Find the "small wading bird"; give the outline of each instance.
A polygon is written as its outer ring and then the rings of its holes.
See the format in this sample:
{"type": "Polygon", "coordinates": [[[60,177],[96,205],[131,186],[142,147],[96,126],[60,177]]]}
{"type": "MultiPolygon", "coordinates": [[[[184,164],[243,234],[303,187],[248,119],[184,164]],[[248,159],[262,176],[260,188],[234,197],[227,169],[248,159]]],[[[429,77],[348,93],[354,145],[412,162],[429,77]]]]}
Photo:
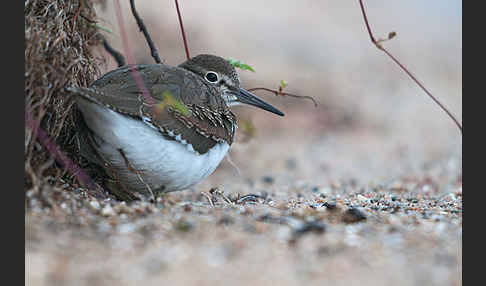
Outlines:
{"type": "Polygon", "coordinates": [[[150,196],[186,189],[203,180],[213,172],[230,149],[236,129],[236,117],[228,107],[242,103],[252,105],[282,116],[282,112],[240,87],[240,78],[234,67],[225,59],[212,55],[198,55],[175,67],[162,64],[154,64],[127,66],[113,70],[94,82],[89,88],[73,87],[66,88],[74,97],[83,117],[80,127],[81,152],[84,157],[105,169],[111,178],[107,181],[108,188],[120,198],[129,200],[136,198],[135,193],[150,196]],[[138,73],[148,94],[144,94],[143,89],[137,83],[133,73],[138,73]]]}

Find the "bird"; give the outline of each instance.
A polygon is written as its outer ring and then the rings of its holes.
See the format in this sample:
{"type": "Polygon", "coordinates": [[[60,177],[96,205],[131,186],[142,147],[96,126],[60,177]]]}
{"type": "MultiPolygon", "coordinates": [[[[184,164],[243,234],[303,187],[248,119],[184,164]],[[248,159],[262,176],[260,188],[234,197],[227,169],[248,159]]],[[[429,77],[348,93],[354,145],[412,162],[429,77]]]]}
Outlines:
{"type": "Polygon", "coordinates": [[[281,111],[240,86],[240,78],[234,66],[227,59],[206,53],[191,58],[176,66],[172,66],[161,63],[125,65],[106,73],[87,87],[71,86],[65,89],[74,99],[82,118],[79,128],[80,154],[89,161],[102,168],[109,176],[106,185],[111,192],[123,200],[131,200],[143,197],[154,198],[165,193],[187,189],[207,178],[213,172],[230,150],[237,127],[237,119],[230,107],[241,104],[251,105],[278,115],[285,116],[281,111]]]}

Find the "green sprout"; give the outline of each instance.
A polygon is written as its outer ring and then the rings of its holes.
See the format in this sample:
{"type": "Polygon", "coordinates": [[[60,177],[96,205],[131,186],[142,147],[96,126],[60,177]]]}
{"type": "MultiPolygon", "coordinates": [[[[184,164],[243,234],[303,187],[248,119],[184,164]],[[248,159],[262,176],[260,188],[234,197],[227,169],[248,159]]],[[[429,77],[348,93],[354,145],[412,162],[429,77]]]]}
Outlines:
{"type": "Polygon", "coordinates": [[[229,59],[227,59],[230,64],[237,68],[239,68],[243,70],[248,70],[252,72],[256,72],[255,71],[250,65],[242,63],[240,60],[236,60],[231,58],[229,59]]]}

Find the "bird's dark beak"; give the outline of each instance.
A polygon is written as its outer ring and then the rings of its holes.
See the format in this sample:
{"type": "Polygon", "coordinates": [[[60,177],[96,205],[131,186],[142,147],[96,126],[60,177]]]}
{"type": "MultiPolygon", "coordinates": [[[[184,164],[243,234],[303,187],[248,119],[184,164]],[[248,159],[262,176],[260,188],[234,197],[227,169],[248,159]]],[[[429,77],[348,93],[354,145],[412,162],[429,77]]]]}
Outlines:
{"type": "Polygon", "coordinates": [[[265,110],[276,114],[284,117],[284,113],[283,113],[271,105],[262,100],[255,95],[249,92],[244,89],[240,88],[239,92],[235,92],[234,95],[236,96],[238,101],[242,103],[252,105],[265,110]]]}

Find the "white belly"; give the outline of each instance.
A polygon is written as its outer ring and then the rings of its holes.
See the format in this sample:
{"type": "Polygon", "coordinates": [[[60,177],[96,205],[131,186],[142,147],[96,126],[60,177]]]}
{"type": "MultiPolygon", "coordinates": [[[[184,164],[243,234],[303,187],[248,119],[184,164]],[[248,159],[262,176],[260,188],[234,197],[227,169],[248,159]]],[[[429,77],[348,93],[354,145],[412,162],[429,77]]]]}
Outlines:
{"type": "Polygon", "coordinates": [[[165,186],[164,192],[175,191],[185,189],[203,180],[213,172],[227,153],[230,147],[227,143],[219,143],[204,154],[199,154],[188,144],[182,141],[167,140],[156,130],[148,124],[117,113],[109,109],[79,98],[77,101],[87,125],[100,137],[104,140],[100,145],[98,150],[106,161],[115,169],[122,184],[143,193],[147,193],[147,184],[154,190],[165,186]],[[124,159],[118,149],[122,149],[131,166],[138,170],[139,175],[128,170],[124,159]]]}

